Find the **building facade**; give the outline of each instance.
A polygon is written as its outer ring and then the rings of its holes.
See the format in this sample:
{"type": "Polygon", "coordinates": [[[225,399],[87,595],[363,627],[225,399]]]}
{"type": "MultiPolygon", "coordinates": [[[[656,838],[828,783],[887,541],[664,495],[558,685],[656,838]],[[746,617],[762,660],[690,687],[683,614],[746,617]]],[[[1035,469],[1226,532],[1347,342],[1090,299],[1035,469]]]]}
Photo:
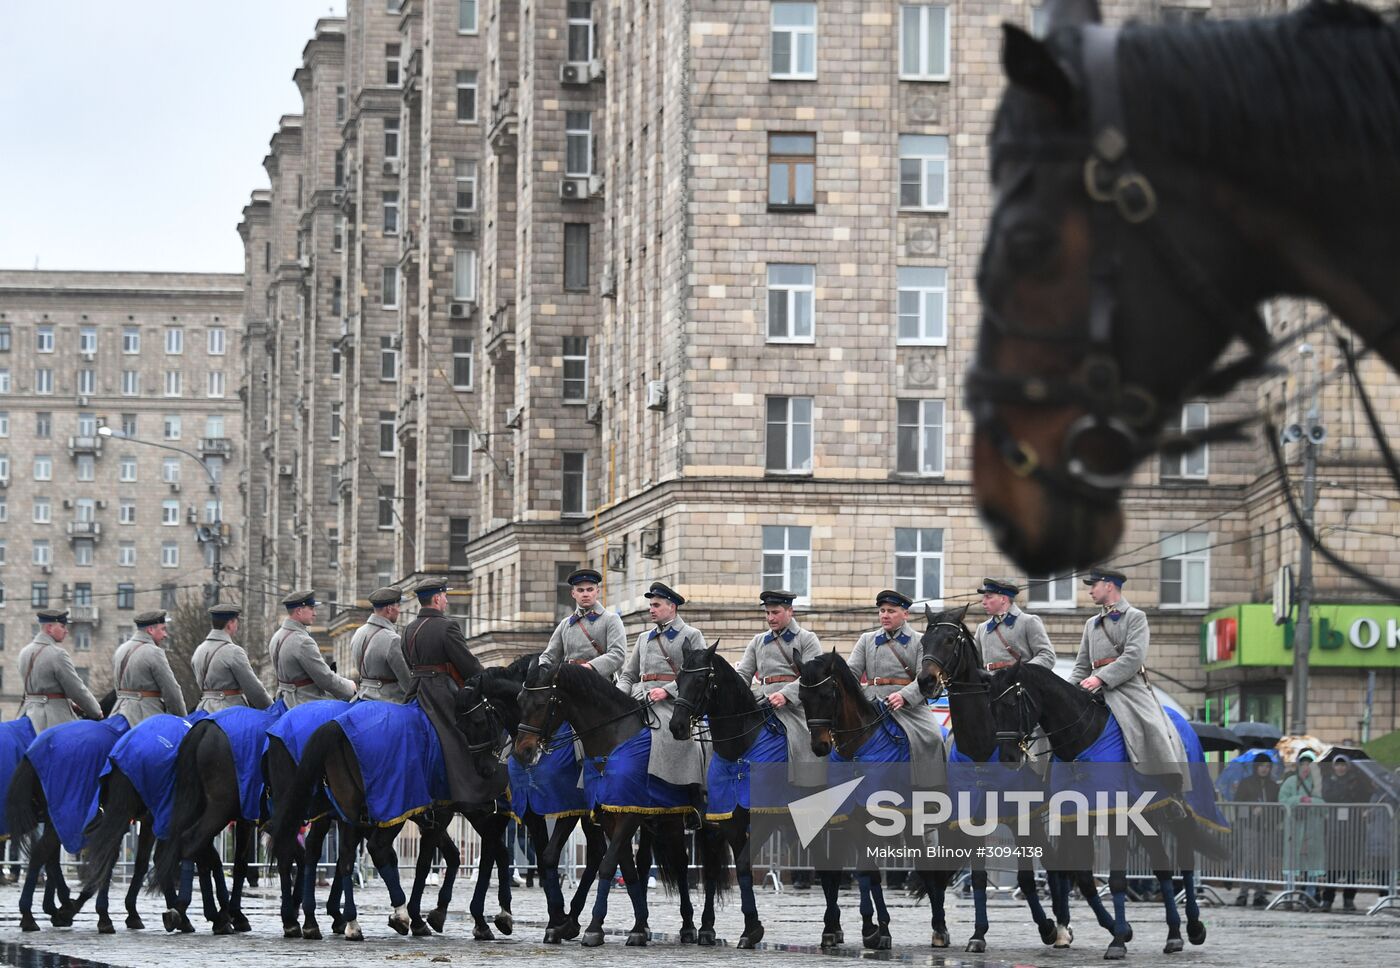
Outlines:
{"type": "MultiPolygon", "coordinates": [[[[340,341],[342,439],[304,437],[303,456],[339,444],[338,567],[304,575],[348,606],[388,580],[406,587],[425,574],[452,576],[453,606],[478,654],[488,663],[540,648],[570,603],[564,575],[584,563],[604,570],[606,602],[636,626],[650,580],[662,578],[689,596],[688,618],[737,651],[759,627],[757,590],[784,585],[799,594],[803,623],[843,650],[871,624],[874,592],[891,585],[937,607],[970,601],[981,577],[1009,571],[977,517],[970,490],[971,422],[959,404],[980,316],[974,278],[990,204],[986,138],[1001,89],[999,21],[1040,29],[1038,8],[1019,2],[645,0],[349,2],[344,39],[344,335],[340,341]]],[[[1226,443],[1145,464],[1123,496],[1128,526],[1115,563],[1132,574],[1125,593],[1153,619],[1153,678],[1191,709],[1221,708],[1285,721],[1274,698],[1285,689],[1287,670],[1216,671],[1203,665],[1202,618],[1224,605],[1268,601],[1278,565],[1297,558],[1296,540],[1261,442],[1226,443]]],[[[1353,395],[1331,381],[1323,405],[1338,425],[1323,446],[1319,523],[1340,552],[1396,580],[1400,566],[1384,549],[1397,521],[1353,395]]],[[[1073,655],[1092,604],[1072,575],[1040,576],[1026,595],[1063,655],[1073,655]]],[[[1183,428],[1227,421],[1257,410],[1296,421],[1301,385],[1295,375],[1184,408],[1183,428]]],[[[1108,18],[1176,19],[1282,11],[1281,2],[1166,3],[1108,3],[1108,18]]],[[[1318,732],[1352,734],[1359,678],[1319,675],[1318,732]]],[[[1375,730],[1394,728],[1398,657],[1372,695],[1375,730]]],[[[1367,594],[1318,563],[1319,598],[1345,603],[1367,594]]],[[[1269,310],[1282,338],[1312,309],[1282,304],[1269,310]]],[[[327,631],[342,647],[365,613],[341,609],[327,631]]],[[[329,355],[327,330],[301,321],[316,360],[329,355]]],[[[1376,396],[1393,427],[1400,404],[1384,385],[1376,396]]]]}
{"type": "MultiPolygon", "coordinates": [[[[35,631],[34,607],[68,608],[71,622],[68,645],[80,674],[99,693],[110,686],[112,653],[132,632],[136,612],[173,607],[186,594],[214,596],[216,582],[235,598],[244,539],[242,510],[231,485],[241,479],[248,443],[237,393],[244,279],[236,274],[21,271],[2,270],[0,285],[0,655],[16,656],[35,631]]],[[[10,661],[0,664],[0,706],[9,718],[23,696],[22,672],[10,661]]]]}

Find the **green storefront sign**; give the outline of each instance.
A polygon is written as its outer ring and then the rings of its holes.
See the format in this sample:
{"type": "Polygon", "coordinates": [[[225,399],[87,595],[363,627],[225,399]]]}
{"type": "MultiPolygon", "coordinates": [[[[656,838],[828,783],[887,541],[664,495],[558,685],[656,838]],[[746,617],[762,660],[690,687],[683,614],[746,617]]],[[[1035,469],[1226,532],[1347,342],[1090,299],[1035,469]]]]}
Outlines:
{"type": "MultiPolygon", "coordinates": [[[[1400,605],[1342,605],[1314,604],[1311,608],[1312,635],[1309,665],[1323,668],[1400,668],[1400,605]]],[[[1203,620],[1201,628],[1201,663],[1209,670],[1238,666],[1291,667],[1293,660],[1294,622],[1275,626],[1270,604],[1243,604],[1215,611],[1203,620]]]]}

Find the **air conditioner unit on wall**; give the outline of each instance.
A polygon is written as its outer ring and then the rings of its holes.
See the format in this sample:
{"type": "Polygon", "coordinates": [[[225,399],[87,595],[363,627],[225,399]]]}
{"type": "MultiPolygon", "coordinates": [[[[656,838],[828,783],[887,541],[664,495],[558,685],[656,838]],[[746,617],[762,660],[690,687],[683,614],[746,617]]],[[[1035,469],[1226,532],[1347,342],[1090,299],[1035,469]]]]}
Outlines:
{"type": "Polygon", "coordinates": [[[477,233],[478,229],[478,222],[475,217],[465,216],[455,216],[451,218],[451,231],[455,234],[473,235],[477,233]]]}
{"type": "Polygon", "coordinates": [[[642,557],[650,559],[659,559],[662,555],[662,528],[658,523],[655,527],[642,529],[640,533],[640,553],[642,557]]]}
{"type": "Polygon", "coordinates": [[[289,477],[292,476],[293,468],[291,464],[278,464],[278,470],[279,476],[289,477]]]}
{"type": "Polygon", "coordinates": [[[572,62],[561,65],[559,74],[561,83],[567,85],[578,85],[587,84],[590,79],[589,74],[589,64],[585,63],[572,62]]]}
{"type": "Polygon", "coordinates": [[[586,200],[589,196],[589,178],[566,178],[561,181],[559,191],[560,198],[566,200],[586,200]]]}
{"type": "Polygon", "coordinates": [[[449,318],[454,319],[465,319],[469,318],[473,315],[475,308],[475,303],[463,301],[449,303],[449,318]]]}
{"type": "Polygon", "coordinates": [[[647,382],[646,391],[646,400],[645,405],[647,409],[657,411],[665,411],[667,402],[667,391],[665,381],[655,380],[647,382]]]}
{"type": "Polygon", "coordinates": [[[595,174],[588,177],[589,196],[594,197],[598,197],[602,195],[605,187],[605,180],[604,176],[595,174]]]}
{"type": "Polygon", "coordinates": [[[516,429],[519,427],[522,414],[522,407],[513,407],[506,410],[505,419],[505,426],[512,429],[516,429]]]}
{"type": "Polygon", "coordinates": [[[607,298],[616,298],[616,278],[615,271],[611,265],[603,269],[600,278],[600,295],[607,298]]]}
{"type": "Polygon", "coordinates": [[[603,409],[603,405],[601,401],[597,401],[587,404],[587,421],[595,425],[600,425],[602,421],[603,409]]]}
{"type": "Polygon", "coordinates": [[[603,77],[605,71],[604,62],[600,59],[592,59],[587,66],[589,79],[591,80],[603,77]]]}
{"type": "Polygon", "coordinates": [[[613,571],[623,571],[626,569],[627,551],[625,544],[607,549],[607,569],[613,571]]]}
{"type": "Polygon", "coordinates": [[[384,160],[383,167],[383,174],[388,175],[395,175],[399,174],[400,168],[400,160],[395,158],[384,160]]]}

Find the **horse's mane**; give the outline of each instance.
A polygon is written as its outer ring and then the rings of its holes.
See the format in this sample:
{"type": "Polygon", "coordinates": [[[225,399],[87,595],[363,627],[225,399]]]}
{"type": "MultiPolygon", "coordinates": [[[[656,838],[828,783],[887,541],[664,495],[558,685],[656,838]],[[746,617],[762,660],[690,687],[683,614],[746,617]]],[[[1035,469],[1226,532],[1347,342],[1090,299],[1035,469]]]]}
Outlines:
{"type": "Polygon", "coordinates": [[[844,691],[853,696],[867,707],[876,706],[866,696],[860,682],[839,653],[831,651],[809,661],[802,666],[801,684],[809,686],[814,685],[809,679],[819,680],[829,675],[839,682],[844,691]]]}
{"type": "Polygon", "coordinates": [[[1323,181],[1387,181],[1400,173],[1400,25],[1347,0],[1315,0],[1306,7],[1284,16],[1233,21],[1198,21],[1172,26],[1127,25],[1120,36],[1121,72],[1130,143],[1151,145],[1151,153],[1224,169],[1259,184],[1291,183],[1295,190],[1323,181]]]}
{"type": "MultiPolygon", "coordinates": [[[[616,688],[612,681],[593,670],[569,663],[564,663],[556,669],[560,688],[578,696],[583,703],[596,705],[606,714],[615,714],[634,708],[641,709],[640,704],[629,695],[616,688]]],[[[540,666],[537,661],[532,661],[524,686],[540,686],[545,684],[546,680],[556,674],[553,666],[540,666]]]]}
{"type": "Polygon", "coordinates": [[[486,677],[494,679],[504,679],[514,681],[517,685],[525,680],[532,662],[537,659],[540,652],[523,654],[505,666],[485,668],[486,677]]]}

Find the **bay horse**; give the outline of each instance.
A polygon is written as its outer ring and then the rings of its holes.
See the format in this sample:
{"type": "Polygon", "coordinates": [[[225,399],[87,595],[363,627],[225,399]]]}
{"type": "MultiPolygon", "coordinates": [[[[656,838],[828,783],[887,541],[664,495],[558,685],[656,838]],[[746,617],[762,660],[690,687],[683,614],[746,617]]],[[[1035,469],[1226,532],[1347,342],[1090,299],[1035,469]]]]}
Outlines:
{"type": "MultiPolygon", "coordinates": [[[[1102,698],[1044,668],[1022,662],[992,674],[991,701],[1002,762],[1015,763],[1022,757],[1038,725],[1052,748],[1054,759],[1065,763],[1080,762],[1112,724],[1112,715],[1102,698]]],[[[1231,853],[1199,818],[1215,801],[1208,776],[1197,780],[1186,800],[1192,809],[1173,811],[1175,799],[1159,803],[1168,809],[1153,812],[1160,826],[1175,838],[1175,856],[1189,862],[1174,865],[1161,837],[1142,837],[1161,891],[1168,934],[1164,954],[1182,951],[1181,922],[1175,899],[1174,870],[1180,866],[1187,912],[1187,938],[1196,946],[1206,941],[1207,929],[1200,916],[1191,857],[1197,853],[1225,860],[1231,853]]],[[[1113,901],[1112,938],[1104,959],[1123,959],[1133,932],[1126,918],[1128,836],[1114,832],[1107,836],[1109,863],[1109,887],[1113,901]]],[[[1076,832],[1071,822],[1069,833],[1062,834],[1070,843],[1073,856],[1092,858],[1094,836],[1086,831],[1076,832]]],[[[1082,893],[1088,898],[1093,878],[1078,874],[1082,893]]],[[[1177,724],[1178,731],[1190,731],[1183,721],[1177,724]]],[[[1198,747],[1194,759],[1205,761],[1198,747]]],[[[1128,771],[1131,766],[1120,764],[1119,771],[1128,771]]]]}
{"type": "Polygon", "coordinates": [[[1275,346],[1256,306],[1276,296],[1300,296],[1321,301],[1392,368],[1400,372],[1400,277],[1393,270],[1400,202],[1400,23],[1346,0],[1316,0],[1283,16],[1234,21],[1196,20],[1165,26],[1103,27],[1096,0],[1048,0],[1046,40],[1004,24],[1002,62],[1009,84],[995,116],[990,145],[994,205],[977,278],[983,313],[976,358],[967,377],[967,401],[976,423],[972,479],[977,503],[1001,550],[1030,574],[1050,574],[1103,561],[1125,526],[1118,500],[1136,465],[1165,444],[1179,450],[1240,434],[1238,425],[1184,435],[1166,433],[1185,400],[1222,394],[1243,379],[1264,373],[1275,346]],[[1237,338],[1248,350],[1236,363],[1216,363],[1237,338]]]}
{"type": "MultiPolygon", "coordinates": [[[[581,931],[580,918],[606,845],[601,828],[589,818],[570,813],[555,818],[553,824],[535,810],[527,810],[519,817],[535,850],[536,866],[547,905],[548,919],[544,934],[544,943],[555,944],[578,937],[581,931]],[[559,863],[573,831],[581,822],[586,844],[585,863],[566,911],[559,863]]],[[[500,669],[494,667],[468,679],[455,699],[457,728],[463,733],[479,774],[489,776],[499,767],[500,758],[514,741],[520,717],[519,695],[525,671],[519,671],[520,679],[512,678],[517,666],[500,669]]],[[[486,876],[480,876],[470,909],[479,926],[483,923],[486,876]]],[[[503,882],[507,875],[502,869],[503,882]]]]}
{"type": "MultiPolygon", "coordinates": [[[[617,689],[611,681],[591,669],[568,663],[543,666],[533,660],[519,694],[520,716],[512,753],[526,768],[535,764],[550,745],[580,739],[586,759],[603,765],[611,753],[652,725],[645,705],[617,689]],[[571,725],[573,736],[556,735],[565,721],[571,725]]],[[[645,946],[650,939],[645,871],[639,873],[632,848],[632,838],[644,822],[653,828],[657,865],[664,885],[679,889],[682,923],[679,939],[684,944],[698,942],[690,896],[685,833],[679,807],[675,813],[646,813],[651,807],[641,804],[624,807],[595,807],[595,818],[606,835],[607,845],[599,865],[597,893],[590,922],[580,939],[584,947],[596,947],[604,942],[603,926],[613,879],[620,866],[633,909],[634,922],[626,937],[626,946],[645,946]]],[[[701,836],[703,876],[721,876],[712,863],[716,852],[706,847],[711,841],[701,836]]],[[[584,762],[585,782],[594,765],[584,762]]]]}

